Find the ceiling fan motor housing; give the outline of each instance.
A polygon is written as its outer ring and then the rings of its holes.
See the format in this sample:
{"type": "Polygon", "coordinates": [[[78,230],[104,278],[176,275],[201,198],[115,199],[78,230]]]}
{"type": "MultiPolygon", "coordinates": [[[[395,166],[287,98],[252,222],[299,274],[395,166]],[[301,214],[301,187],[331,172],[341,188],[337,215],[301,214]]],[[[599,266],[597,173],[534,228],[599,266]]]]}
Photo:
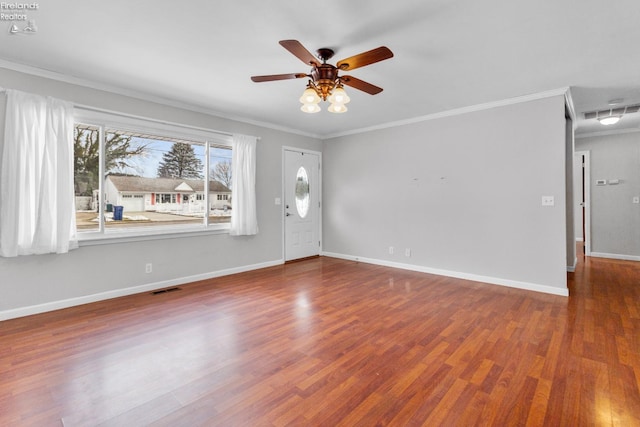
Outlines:
{"type": "Polygon", "coordinates": [[[328,64],[323,64],[313,68],[311,71],[311,76],[316,86],[316,88],[320,92],[317,94],[325,100],[328,97],[335,86],[338,78],[338,69],[332,65],[328,64]]]}

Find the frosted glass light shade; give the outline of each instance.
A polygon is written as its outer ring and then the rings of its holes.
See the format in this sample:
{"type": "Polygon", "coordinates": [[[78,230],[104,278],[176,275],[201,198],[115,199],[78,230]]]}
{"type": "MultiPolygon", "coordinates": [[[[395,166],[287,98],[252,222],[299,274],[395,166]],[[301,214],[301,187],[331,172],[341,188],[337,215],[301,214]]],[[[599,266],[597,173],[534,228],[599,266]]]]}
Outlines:
{"type": "Polygon", "coordinates": [[[620,120],[620,116],[606,116],[608,117],[603,117],[598,119],[602,125],[611,125],[616,123],[620,120]]]}
{"type": "Polygon", "coordinates": [[[299,100],[301,103],[306,104],[316,104],[320,102],[321,100],[320,98],[314,89],[310,87],[309,87],[304,90],[304,91],[302,95],[299,100]]]}
{"type": "Polygon", "coordinates": [[[345,104],[351,101],[345,90],[341,87],[336,87],[333,91],[328,100],[332,103],[337,104],[345,104]]]}
{"type": "Polygon", "coordinates": [[[329,112],[334,113],[343,113],[347,111],[348,110],[346,106],[344,104],[340,104],[334,103],[333,105],[332,103],[328,109],[329,112]]]}
{"type": "Polygon", "coordinates": [[[321,111],[321,109],[318,105],[317,103],[308,103],[310,104],[305,104],[301,106],[301,111],[305,112],[306,113],[316,113],[320,111],[321,111]]]}

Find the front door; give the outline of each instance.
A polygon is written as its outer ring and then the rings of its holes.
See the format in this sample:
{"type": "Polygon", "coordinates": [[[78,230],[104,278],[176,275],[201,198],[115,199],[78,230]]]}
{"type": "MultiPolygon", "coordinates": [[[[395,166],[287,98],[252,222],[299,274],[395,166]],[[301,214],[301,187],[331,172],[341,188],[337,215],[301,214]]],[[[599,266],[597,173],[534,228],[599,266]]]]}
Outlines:
{"type": "Polygon", "coordinates": [[[293,260],[318,255],[320,251],[320,220],[319,155],[314,153],[285,150],[284,169],[285,182],[284,186],[285,244],[285,261],[293,260]]]}

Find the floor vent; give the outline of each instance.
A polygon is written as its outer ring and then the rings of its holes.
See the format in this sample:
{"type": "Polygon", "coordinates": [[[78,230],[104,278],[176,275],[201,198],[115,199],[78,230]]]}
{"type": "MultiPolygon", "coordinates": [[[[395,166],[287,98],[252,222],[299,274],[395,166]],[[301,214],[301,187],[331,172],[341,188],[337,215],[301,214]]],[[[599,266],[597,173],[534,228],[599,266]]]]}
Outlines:
{"type": "Polygon", "coordinates": [[[167,293],[177,291],[182,289],[178,287],[172,287],[170,288],[169,288],[158,290],[151,292],[152,295],[155,295],[167,293]]]}

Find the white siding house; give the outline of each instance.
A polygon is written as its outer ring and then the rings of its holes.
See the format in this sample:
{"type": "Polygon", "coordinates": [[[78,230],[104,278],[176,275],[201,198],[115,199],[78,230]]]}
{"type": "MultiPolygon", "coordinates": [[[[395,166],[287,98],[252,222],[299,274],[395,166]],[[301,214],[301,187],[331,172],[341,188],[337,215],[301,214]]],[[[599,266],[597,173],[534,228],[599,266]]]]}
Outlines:
{"type": "MultiPolygon", "coordinates": [[[[107,205],[116,205],[123,206],[125,212],[140,212],[147,211],[179,213],[191,215],[205,213],[205,193],[203,180],[195,180],[164,178],[151,178],[128,176],[108,175],[105,181],[106,189],[105,193],[107,205]]],[[[231,190],[218,181],[209,181],[209,211],[216,209],[229,209],[231,205],[231,190]]]]}

